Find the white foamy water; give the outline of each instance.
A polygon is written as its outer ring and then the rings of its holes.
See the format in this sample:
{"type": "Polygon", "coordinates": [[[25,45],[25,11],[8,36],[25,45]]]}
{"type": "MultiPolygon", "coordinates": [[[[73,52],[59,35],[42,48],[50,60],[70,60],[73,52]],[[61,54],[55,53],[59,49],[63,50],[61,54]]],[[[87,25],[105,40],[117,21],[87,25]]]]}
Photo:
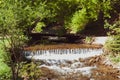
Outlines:
{"type": "Polygon", "coordinates": [[[32,56],[32,59],[39,60],[45,60],[43,59],[47,60],[51,59],[52,60],[76,60],[80,58],[86,58],[91,57],[97,55],[101,55],[98,53],[99,54],[95,53],[89,53],[85,54],[50,54],[40,55],[28,56],[27,58],[31,59],[32,56]]]}
{"type": "Polygon", "coordinates": [[[109,37],[95,37],[95,42],[94,40],[93,44],[100,44],[104,45],[108,38],[109,37]]]}
{"type": "Polygon", "coordinates": [[[45,67],[50,69],[56,72],[56,71],[62,74],[63,75],[67,75],[73,73],[81,73],[86,76],[90,76],[91,75],[91,71],[92,69],[96,69],[98,67],[94,66],[82,67],[81,67],[73,69],[70,67],[64,67],[54,66],[50,66],[42,65],[39,67],[45,67]]]}
{"type": "Polygon", "coordinates": [[[26,56],[28,59],[32,59],[30,58],[37,60],[78,60],[80,58],[86,58],[91,57],[97,55],[101,55],[99,54],[103,53],[102,49],[65,49],[61,50],[60,48],[60,50],[56,49],[57,50],[43,50],[39,51],[41,50],[35,52],[34,50],[34,52],[30,51],[32,52],[28,51],[26,52],[26,56]]]}
{"type": "Polygon", "coordinates": [[[41,67],[45,67],[56,72],[60,73],[62,75],[67,75],[73,73],[80,73],[84,75],[90,76],[91,74],[91,70],[96,68],[96,66],[85,66],[84,63],[79,61],[80,58],[86,58],[91,57],[97,55],[101,55],[103,53],[102,49],[83,49],[77,48],[79,49],[62,49],[46,50],[40,50],[32,52],[33,51],[26,51],[25,54],[28,59],[32,59],[31,58],[38,61],[42,61],[42,65],[39,66],[41,67]]]}

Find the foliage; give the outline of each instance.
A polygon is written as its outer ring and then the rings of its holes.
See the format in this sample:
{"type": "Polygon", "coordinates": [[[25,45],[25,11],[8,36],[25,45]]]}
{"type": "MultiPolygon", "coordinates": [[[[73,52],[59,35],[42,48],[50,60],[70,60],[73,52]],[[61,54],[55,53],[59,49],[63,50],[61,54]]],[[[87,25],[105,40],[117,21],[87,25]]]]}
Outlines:
{"type": "MultiPolygon", "coordinates": [[[[36,28],[34,29],[38,32],[43,30],[41,28],[46,26],[50,24],[51,23],[58,23],[61,25],[66,27],[66,29],[71,30],[71,33],[75,33],[84,29],[86,24],[90,21],[97,20],[98,17],[100,12],[101,12],[106,16],[104,17],[109,17],[109,12],[111,9],[111,5],[112,1],[110,0],[0,0],[0,33],[3,38],[4,46],[4,48],[6,52],[9,56],[10,57],[9,62],[9,66],[11,67],[13,80],[17,80],[18,76],[19,69],[17,66],[21,65],[22,57],[23,56],[22,53],[24,46],[26,46],[27,40],[29,35],[28,34],[35,26],[36,28]],[[5,41],[6,39],[8,43],[6,46],[5,41]]],[[[119,36],[118,38],[114,38],[116,42],[118,40],[119,42],[119,36]]],[[[33,75],[34,74],[30,74],[31,78],[33,75]]],[[[27,68],[30,70],[32,69],[27,68]]],[[[117,36],[115,35],[114,35],[115,37],[117,36]]],[[[117,44],[119,43],[118,41],[117,44]]]]}
{"type": "Polygon", "coordinates": [[[36,64],[33,62],[29,63],[23,62],[22,61],[19,67],[20,67],[19,74],[20,72],[19,76],[25,79],[34,80],[36,80],[40,78],[41,74],[42,74],[40,69],[37,64],[36,64]]]}
{"type": "Polygon", "coordinates": [[[109,30],[108,35],[110,38],[110,40],[109,38],[105,45],[105,48],[109,51],[115,56],[117,56],[116,53],[119,54],[120,52],[120,12],[118,8],[120,7],[120,1],[118,0],[112,0],[112,5],[113,11],[112,9],[113,12],[111,13],[113,13],[118,16],[117,17],[114,21],[114,17],[111,24],[111,20],[110,22],[108,18],[108,20],[105,20],[105,25],[104,25],[106,29],[107,27],[109,30]]]}
{"type": "Polygon", "coordinates": [[[9,66],[8,68],[8,65],[1,61],[0,62],[0,66],[1,64],[0,69],[0,80],[10,80],[11,76],[11,71],[9,66]]]}
{"type": "Polygon", "coordinates": [[[37,25],[38,27],[39,23],[37,22],[42,22],[43,19],[46,18],[52,17],[53,16],[49,13],[51,13],[47,8],[44,1],[40,0],[32,1],[15,0],[0,0],[0,32],[1,36],[3,39],[4,48],[6,52],[9,56],[10,57],[9,59],[9,63],[8,63],[11,68],[12,74],[12,80],[17,80],[18,76],[19,72],[18,74],[19,68],[15,66],[20,65],[21,60],[22,62],[23,56],[22,54],[23,48],[24,47],[27,40],[27,36],[24,34],[28,34],[28,30],[33,27],[37,25]],[[6,39],[8,43],[6,46],[5,41],[6,39]]]}
{"type": "Polygon", "coordinates": [[[41,22],[39,22],[36,26],[34,30],[36,32],[41,32],[42,31],[42,27],[45,27],[45,23],[41,22]]]}
{"type": "Polygon", "coordinates": [[[48,10],[47,9],[47,8],[45,4],[45,1],[41,0],[31,1],[32,0],[27,1],[19,0],[0,0],[0,33],[3,38],[3,43],[6,39],[8,43],[7,46],[4,42],[4,46],[6,53],[8,53],[10,57],[10,64],[9,62],[10,68],[11,66],[13,80],[16,80],[18,76],[18,67],[17,69],[16,65],[20,65],[20,61],[22,60],[22,55],[23,47],[24,47],[27,40],[27,36],[24,34],[28,34],[30,28],[31,28],[37,25],[38,27],[39,23],[37,22],[43,22],[41,21],[45,18],[51,17],[53,16],[49,13],[52,13],[48,10]]]}
{"type": "Polygon", "coordinates": [[[44,1],[41,0],[31,1],[15,0],[1,0],[0,11],[1,11],[0,14],[0,25],[4,26],[4,28],[6,28],[13,29],[11,28],[16,27],[21,29],[25,32],[27,33],[28,28],[30,28],[35,25],[39,22],[43,22],[41,21],[45,18],[51,17],[53,15],[50,15],[50,11],[48,10],[47,9],[47,8],[44,1]]]}
{"type": "Polygon", "coordinates": [[[70,32],[72,33],[76,33],[79,29],[80,31],[84,29],[85,25],[88,23],[88,19],[86,14],[86,10],[84,9],[77,11],[76,12],[71,19],[71,22],[68,24],[72,27],[70,27],[72,31],[70,32]]]}
{"type": "MultiPolygon", "coordinates": [[[[23,77],[24,76],[24,78],[28,77],[32,80],[36,80],[36,78],[40,77],[41,73],[39,68],[38,70],[38,65],[37,65],[33,63],[22,63],[20,62],[24,60],[23,57],[24,57],[22,53],[23,53],[22,50],[23,52],[23,48],[27,39],[26,38],[22,33],[22,31],[20,32],[21,31],[16,29],[16,30],[13,29],[12,31],[14,32],[9,31],[11,32],[7,32],[4,34],[2,34],[6,36],[2,37],[3,39],[3,43],[2,44],[5,46],[2,48],[6,50],[4,51],[8,54],[7,55],[9,55],[9,59],[7,60],[9,60],[8,64],[10,67],[7,66],[7,64],[3,64],[3,62],[0,63],[4,66],[1,66],[0,68],[1,70],[0,71],[2,72],[1,74],[3,75],[0,75],[1,76],[1,80],[6,80],[4,79],[8,80],[6,79],[10,80],[10,78],[13,80],[18,80],[18,79],[23,77]],[[9,38],[7,35],[8,33],[12,35],[9,35],[9,38]],[[4,43],[6,40],[7,42],[7,44],[4,43]],[[12,79],[11,76],[11,74],[12,75],[12,79]],[[12,71],[12,74],[11,73],[12,71]],[[24,75],[23,74],[24,72],[24,75]]],[[[6,56],[4,57],[7,58],[6,56]]]]}
{"type": "Polygon", "coordinates": [[[7,32],[4,32],[2,36],[3,38],[3,42],[5,42],[5,39],[8,43],[7,44],[3,43],[4,45],[4,49],[8,56],[9,56],[9,60],[8,65],[10,66],[12,73],[12,79],[15,80],[17,79],[18,75],[18,71],[19,69],[15,66],[18,64],[23,60],[23,55],[22,54],[23,48],[25,45],[27,39],[23,34],[23,33],[20,29],[12,28],[12,30],[7,30],[7,32]]]}
{"type": "Polygon", "coordinates": [[[1,39],[0,41],[0,80],[9,80],[11,76],[11,72],[10,67],[6,64],[8,60],[7,58],[7,54],[5,52],[3,48],[2,41],[1,39]]]}
{"type": "Polygon", "coordinates": [[[93,38],[94,37],[89,37],[88,35],[85,39],[85,43],[90,44],[94,41],[93,38]]]}
{"type": "MultiPolygon", "coordinates": [[[[61,24],[59,25],[65,26],[66,29],[70,29],[72,33],[75,33],[84,29],[85,25],[90,21],[93,20],[97,20],[98,17],[100,12],[103,12],[107,17],[109,16],[109,12],[111,9],[111,1],[109,0],[88,0],[90,1],[82,0],[46,0],[42,0],[30,1],[10,0],[12,1],[6,0],[7,1],[1,0],[1,7],[0,22],[2,22],[1,25],[5,25],[5,26],[9,27],[9,25],[13,26],[17,26],[17,28],[23,28],[21,29],[27,33],[28,28],[29,29],[31,30],[33,26],[36,27],[38,23],[38,26],[40,21],[46,25],[50,25],[49,24],[54,22],[59,23],[61,24]],[[4,24],[5,23],[7,24],[4,24]]],[[[43,27],[39,26],[38,31],[42,29],[39,29],[43,27]]],[[[12,29],[11,27],[10,29],[12,29]]]]}
{"type": "Polygon", "coordinates": [[[112,53],[116,54],[114,53],[120,53],[120,20],[119,18],[117,22],[116,20],[113,24],[109,24],[107,21],[105,26],[109,28],[110,30],[111,31],[107,34],[113,38],[110,39],[109,40],[106,44],[108,51],[109,49],[112,53]]]}
{"type": "Polygon", "coordinates": [[[97,20],[98,17],[101,11],[104,15],[104,17],[111,17],[109,16],[109,12],[111,9],[111,1],[109,0],[88,0],[90,1],[84,0],[77,0],[79,4],[79,6],[78,10],[76,10],[74,14],[72,16],[69,22],[67,22],[68,26],[67,24],[67,28],[71,29],[71,33],[75,33],[79,31],[81,31],[85,28],[86,24],[90,21],[97,20]]]}
{"type": "MultiPolygon", "coordinates": [[[[58,22],[62,23],[63,22],[64,24],[64,19],[66,19],[70,16],[71,16],[72,13],[74,13],[79,5],[79,3],[78,3],[74,0],[75,1],[71,0],[46,0],[46,4],[49,8],[51,11],[53,15],[54,13],[54,17],[49,19],[52,19],[53,22],[58,22]]],[[[50,21],[51,23],[51,20],[50,21]]]]}
{"type": "Polygon", "coordinates": [[[111,62],[112,61],[116,63],[119,63],[120,61],[120,55],[116,56],[116,57],[112,55],[110,55],[111,62]]]}

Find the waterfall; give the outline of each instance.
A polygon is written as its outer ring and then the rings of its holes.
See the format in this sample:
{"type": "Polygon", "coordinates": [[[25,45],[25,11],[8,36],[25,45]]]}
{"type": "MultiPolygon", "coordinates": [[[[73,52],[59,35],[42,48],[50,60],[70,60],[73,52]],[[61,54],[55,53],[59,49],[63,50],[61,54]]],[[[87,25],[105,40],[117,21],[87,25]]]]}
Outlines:
{"type": "Polygon", "coordinates": [[[97,55],[99,55],[104,52],[103,51],[102,49],[97,49],[83,48],[84,49],[80,48],[75,48],[77,49],[58,49],[44,50],[29,51],[25,51],[24,54],[25,55],[27,59],[31,59],[32,58],[36,60],[76,60],[80,58],[84,58],[91,57],[97,55]]]}
{"type": "Polygon", "coordinates": [[[102,53],[102,49],[88,49],[90,48],[86,49],[77,48],[75,49],[55,49],[47,50],[43,50],[29,51],[25,51],[24,54],[26,57],[29,56],[35,56],[40,55],[38,56],[43,55],[48,55],[55,54],[59,55],[66,54],[80,54],[93,53],[97,53],[95,54],[100,53],[102,53]]]}
{"type": "Polygon", "coordinates": [[[96,55],[100,55],[104,52],[103,51],[101,48],[97,49],[85,48],[77,48],[73,49],[52,49],[44,50],[28,51],[24,51],[24,55],[25,55],[27,59],[31,59],[31,58],[37,61],[41,61],[41,65],[39,66],[40,68],[45,67],[56,72],[60,73],[62,75],[60,76],[65,75],[67,76],[68,74],[77,73],[82,73],[84,75],[90,76],[91,70],[97,67],[95,66],[85,66],[83,62],[79,62],[81,61],[78,59],[82,58],[86,58],[91,57],[96,55]]]}

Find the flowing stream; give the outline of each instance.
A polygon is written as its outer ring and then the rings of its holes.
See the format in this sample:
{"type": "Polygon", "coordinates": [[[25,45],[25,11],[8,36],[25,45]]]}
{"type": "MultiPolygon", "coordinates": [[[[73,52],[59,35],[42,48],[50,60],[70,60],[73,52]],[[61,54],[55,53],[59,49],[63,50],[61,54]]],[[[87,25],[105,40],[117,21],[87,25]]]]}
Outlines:
{"type": "Polygon", "coordinates": [[[77,48],[75,49],[59,49],[45,50],[30,51],[25,51],[25,56],[29,59],[34,58],[32,59],[39,60],[76,60],[80,58],[84,58],[91,57],[96,55],[100,55],[103,51],[102,49],[93,49],[85,48],[87,49],[83,48],[85,49],[77,48]]]}
{"type": "MultiPolygon", "coordinates": [[[[105,60],[98,55],[102,55],[103,51],[102,48],[83,48],[74,48],[76,47],[69,49],[61,49],[61,47],[57,49],[56,49],[38,50],[40,49],[32,51],[31,49],[25,51],[24,54],[25,55],[27,59],[32,59],[41,63],[41,65],[39,67],[45,74],[43,78],[39,80],[108,80],[106,79],[112,80],[120,80],[118,79],[119,77],[118,71],[117,69],[116,71],[117,75],[113,73],[114,74],[111,74],[111,70],[115,70],[116,69],[111,68],[110,67],[110,66],[107,67],[106,65],[111,63],[107,63],[110,62],[105,60]],[[92,61],[92,65],[88,65],[91,64],[92,61]],[[98,62],[93,62],[96,61],[98,62]],[[110,69],[109,71],[109,67],[110,68],[110,69]],[[116,75],[116,79],[115,78],[116,75]]],[[[94,42],[92,43],[95,44],[100,44],[104,45],[104,44],[107,39],[107,37],[96,37],[94,42]]],[[[54,47],[56,48],[55,45],[54,47]]]]}
{"type": "Polygon", "coordinates": [[[58,73],[62,76],[62,75],[66,75],[74,73],[82,73],[80,74],[90,76],[91,70],[96,68],[96,66],[85,66],[83,62],[80,62],[80,59],[84,58],[83,59],[97,55],[101,55],[103,52],[104,51],[100,48],[101,49],[95,49],[85,48],[81,49],[83,48],[77,48],[75,49],[59,49],[45,50],[29,51],[25,51],[25,55],[27,59],[31,59],[31,58],[37,61],[41,61],[41,63],[40,68],[45,67],[58,73]]]}

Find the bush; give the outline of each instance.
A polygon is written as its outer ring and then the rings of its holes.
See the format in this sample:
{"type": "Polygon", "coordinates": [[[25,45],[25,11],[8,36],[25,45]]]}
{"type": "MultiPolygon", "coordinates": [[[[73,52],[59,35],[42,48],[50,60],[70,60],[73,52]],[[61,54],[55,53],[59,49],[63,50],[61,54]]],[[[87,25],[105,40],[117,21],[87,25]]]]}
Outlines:
{"type": "Polygon", "coordinates": [[[85,43],[90,44],[94,41],[94,38],[92,37],[87,36],[85,39],[85,43]]]}
{"type": "Polygon", "coordinates": [[[114,22],[114,24],[109,24],[107,21],[105,26],[110,29],[110,32],[107,34],[112,38],[108,40],[105,45],[106,48],[113,53],[118,53],[116,54],[120,53],[120,18],[119,20],[114,22]]]}
{"type": "Polygon", "coordinates": [[[4,62],[0,61],[0,80],[10,80],[11,76],[11,72],[10,67],[6,64],[4,62]]]}
{"type": "Polygon", "coordinates": [[[0,80],[10,80],[11,76],[11,69],[10,68],[7,64],[8,58],[7,60],[7,55],[4,50],[3,47],[1,39],[0,42],[0,80]]]}
{"type": "Polygon", "coordinates": [[[30,63],[22,62],[21,63],[19,67],[20,68],[19,73],[19,77],[25,79],[31,80],[35,80],[39,79],[42,73],[41,72],[40,68],[37,66],[40,66],[33,62],[30,63]]]}
{"type": "Polygon", "coordinates": [[[70,29],[72,30],[71,33],[75,33],[79,31],[82,31],[85,27],[85,26],[88,22],[89,20],[86,13],[86,9],[81,9],[83,10],[76,11],[72,18],[71,19],[71,23],[69,23],[70,29]]]}

